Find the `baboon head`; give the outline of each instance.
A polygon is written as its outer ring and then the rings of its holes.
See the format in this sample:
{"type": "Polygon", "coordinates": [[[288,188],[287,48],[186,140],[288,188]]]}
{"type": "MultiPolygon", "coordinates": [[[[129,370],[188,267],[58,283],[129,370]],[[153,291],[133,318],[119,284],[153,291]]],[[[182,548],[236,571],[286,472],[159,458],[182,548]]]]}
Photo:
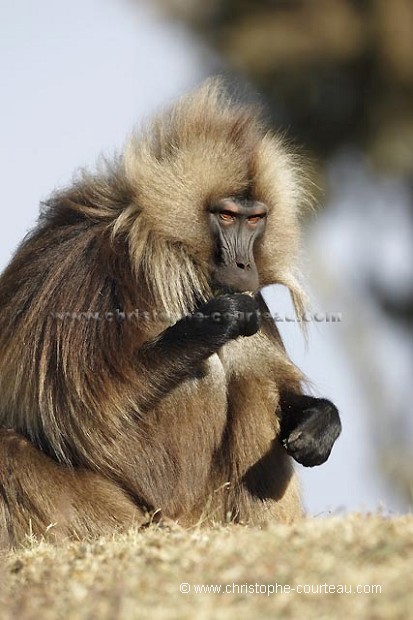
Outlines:
{"type": "MultiPolygon", "coordinates": [[[[296,260],[299,241],[299,215],[306,198],[302,172],[295,155],[290,152],[279,137],[266,130],[257,107],[235,103],[229,98],[220,81],[213,78],[195,92],[184,97],[168,111],[157,117],[148,131],[133,136],[129,142],[124,159],[125,174],[134,194],[132,210],[140,214],[130,226],[139,228],[139,234],[131,234],[131,238],[139,239],[132,250],[138,265],[149,245],[166,248],[163,277],[154,277],[154,281],[168,281],[178,296],[189,298],[184,290],[193,287],[194,280],[206,298],[216,290],[254,292],[271,283],[285,284],[291,291],[296,308],[300,310],[302,297],[296,274],[296,260]],[[179,248],[180,260],[174,258],[174,248],[179,248]],[[142,234],[145,227],[148,232],[146,237],[142,234]],[[188,258],[182,265],[183,256],[188,258]]],[[[161,294],[167,304],[167,284],[161,294]]]]}

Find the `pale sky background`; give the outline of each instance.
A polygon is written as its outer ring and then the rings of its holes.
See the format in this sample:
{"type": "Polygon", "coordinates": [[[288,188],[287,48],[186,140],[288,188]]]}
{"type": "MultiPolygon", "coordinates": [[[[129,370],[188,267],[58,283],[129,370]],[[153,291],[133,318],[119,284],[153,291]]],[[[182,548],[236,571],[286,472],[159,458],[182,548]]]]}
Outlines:
{"type": "MultiPolygon", "coordinates": [[[[100,153],[109,154],[121,146],[131,128],[159,107],[195,85],[206,75],[205,52],[181,29],[164,22],[144,7],[133,12],[126,2],[111,0],[90,0],[54,1],[10,0],[0,6],[1,126],[0,154],[2,177],[2,224],[0,232],[0,267],[4,268],[22,237],[35,224],[40,202],[56,187],[69,182],[75,169],[85,165],[92,167],[100,153]]],[[[402,507],[380,480],[370,443],[364,398],[347,359],[339,344],[340,324],[320,324],[311,329],[308,350],[297,327],[289,324],[280,326],[291,357],[313,381],[318,394],[331,398],[341,411],[344,430],[327,464],[310,470],[298,467],[302,481],[306,506],[311,514],[324,514],[360,509],[373,510],[382,505],[386,511],[398,511],[402,507]]],[[[292,311],[284,290],[277,288],[266,293],[274,310],[280,313],[292,311]]],[[[323,307],[318,304],[322,312],[341,311],[340,307],[323,307]]]]}

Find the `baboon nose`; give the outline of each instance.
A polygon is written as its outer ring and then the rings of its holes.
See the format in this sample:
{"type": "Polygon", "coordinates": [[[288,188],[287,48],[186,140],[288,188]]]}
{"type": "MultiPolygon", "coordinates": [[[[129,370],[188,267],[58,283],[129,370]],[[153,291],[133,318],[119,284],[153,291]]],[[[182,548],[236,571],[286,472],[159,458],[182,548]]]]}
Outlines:
{"type": "Polygon", "coordinates": [[[236,264],[238,268],[245,270],[250,268],[250,264],[248,263],[241,262],[237,262],[236,264]]]}

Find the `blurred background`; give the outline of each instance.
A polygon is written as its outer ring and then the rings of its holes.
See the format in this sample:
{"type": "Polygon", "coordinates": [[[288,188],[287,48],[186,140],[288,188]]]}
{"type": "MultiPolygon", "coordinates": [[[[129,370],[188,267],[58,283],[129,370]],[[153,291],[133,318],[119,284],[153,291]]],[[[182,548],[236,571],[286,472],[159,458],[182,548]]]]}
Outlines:
{"type": "MultiPolygon", "coordinates": [[[[1,115],[2,225],[0,231],[0,267],[4,269],[22,236],[35,224],[40,202],[56,187],[68,183],[79,165],[93,167],[99,153],[109,155],[120,148],[129,131],[159,108],[212,74],[221,73],[264,102],[274,127],[283,129],[312,160],[320,205],[317,215],[305,222],[304,266],[314,307],[322,314],[340,313],[341,320],[312,322],[307,349],[297,325],[289,321],[278,323],[290,356],[313,381],[316,393],[333,399],[342,413],[343,433],[326,465],[310,470],[298,467],[309,514],[325,515],[356,510],[381,510],[385,513],[412,511],[413,496],[413,80],[413,0],[169,0],[72,0],[68,2],[16,0],[0,6],[1,115]]],[[[272,309],[280,316],[293,315],[287,293],[280,287],[272,287],[265,292],[272,309]]]]}

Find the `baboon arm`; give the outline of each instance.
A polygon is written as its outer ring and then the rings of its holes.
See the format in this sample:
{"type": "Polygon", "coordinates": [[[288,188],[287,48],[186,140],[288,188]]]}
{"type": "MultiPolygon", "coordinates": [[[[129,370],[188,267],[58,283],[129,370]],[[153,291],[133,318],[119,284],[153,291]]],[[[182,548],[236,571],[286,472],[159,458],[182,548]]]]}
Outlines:
{"type": "MultiPolygon", "coordinates": [[[[280,420],[280,430],[279,439],[286,450],[296,461],[306,466],[314,466],[324,463],[328,458],[335,442],[341,432],[341,424],[338,410],[332,402],[323,398],[317,398],[303,394],[300,382],[296,377],[291,376],[291,385],[279,385],[280,399],[277,414],[280,420]]],[[[262,322],[262,327],[269,338],[285,351],[283,343],[277,327],[261,294],[258,295],[258,301],[262,322]]]]}
{"type": "Polygon", "coordinates": [[[146,408],[151,408],[165,395],[185,379],[195,376],[200,372],[202,363],[229,341],[242,335],[247,336],[256,332],[259,327],[259,317],[257,310],[256,302],[247,295],[223,295],[203,305],[196,313],[186,316],[160,334],[157,338],[145,344],[137,354],[140,367],[146,376],[151,387],[151,393],[146,403],[146,408]]]}

